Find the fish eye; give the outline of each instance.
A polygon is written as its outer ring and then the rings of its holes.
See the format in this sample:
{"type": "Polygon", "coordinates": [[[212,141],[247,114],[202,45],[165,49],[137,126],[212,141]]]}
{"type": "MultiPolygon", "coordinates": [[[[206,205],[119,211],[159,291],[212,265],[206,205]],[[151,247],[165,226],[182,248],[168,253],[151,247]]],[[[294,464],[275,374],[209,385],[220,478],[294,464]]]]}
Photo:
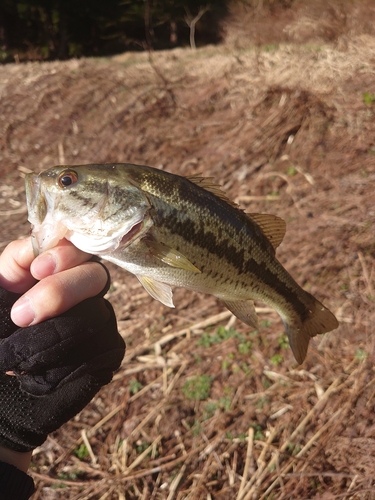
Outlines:
{"type": "Polygon", "coordinates": [[[63,188],[68,187],[74,184],[78,181],[78,176],[76,172],[72,171],[65,171],[60,174],[58,181],[59,186],[63,188]]]}

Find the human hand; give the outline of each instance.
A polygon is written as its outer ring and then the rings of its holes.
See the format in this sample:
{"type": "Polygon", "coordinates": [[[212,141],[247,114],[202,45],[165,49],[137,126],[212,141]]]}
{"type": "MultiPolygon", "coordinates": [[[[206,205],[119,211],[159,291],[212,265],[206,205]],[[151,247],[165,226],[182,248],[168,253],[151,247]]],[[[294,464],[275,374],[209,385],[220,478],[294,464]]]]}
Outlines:
{"type": "Polygon", "coordinates": [[[0,316],[0,355],[0,444],[0,458],[21,468],[17,453],[33,449],[44,441],[48,433],[55,430],[81,410],[102,386],[110,381],[113,373],[119,366],[125,351],[125,343],[117,331],[116,320],[111,304],[100,296],[86,298],[100,293],[108,279],[105,268],[97,262],[85,262],[90,256],[81,252],[66,242],[47,252],[53,255],[44,259],[47,253],[33,259],[30,241],[20,240],[9,245],[0,257],[0,316]],[[31,323],[25,314],[17,316],[17,306],[22,300],[21,293],[32,305],[34,315],[31,323]],[[31,326],[21,328],[25,323],[31,326]],[[15,374],[10,376],[6,372],[15,374]]]}
{"type": "Polygon", "coordinates": [[[7,246],[0,257],[0,286],[7,290],[21,295],[15,303],[11,311],[11,319],[16,325],[23,327],[36,324],[46,319],[59,315],[85,299],[99,294],[105,286],[108,280],[108,276],[103,266],[97,262],[87,262],[92,256],[79,250],[66,240],[62,240],[57,246],[35,258],[33,254],[30,238],[14,241],[7,246]]]}

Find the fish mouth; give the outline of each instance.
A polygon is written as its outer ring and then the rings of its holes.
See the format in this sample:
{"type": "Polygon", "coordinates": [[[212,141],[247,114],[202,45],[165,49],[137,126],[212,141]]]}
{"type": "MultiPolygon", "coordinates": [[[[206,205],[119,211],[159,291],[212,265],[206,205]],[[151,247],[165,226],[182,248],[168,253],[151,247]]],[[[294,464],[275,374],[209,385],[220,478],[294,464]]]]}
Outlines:
{"type": "Polygon", "coordinates": [[[60,222],[54,221],[49,213],[49,203],[42,189],[42,184],[40,176],[34,173],[26,175],[25,180],[26,198],[28,213],[28,219],[31,224],[31,240],[33,251],[35,257],[47,250],[55,246],[65,235],[68,229],[60,222]]]}
{"type": "Polygon", "coordinates": [[[43,223],[44,224],[34,225],[32,224],[31,240],[34,256],[36,257],[47,250],[54,248],[58,244],[60,240],[67,236],[68,232],[68,228],[62,223],[58,221],[53,220],[53,218],[47,216],[43,223]]]}
{"type": "Polygon", "coordinates": [[[45,218],[47,213],[47,205],[45,197],[41,192],[41,182],[40,177],[36,174],[32,173],[26,175],[25,180],[26,198],[28,213],[28,220],[33,224],[41,224],[45,218]]]}

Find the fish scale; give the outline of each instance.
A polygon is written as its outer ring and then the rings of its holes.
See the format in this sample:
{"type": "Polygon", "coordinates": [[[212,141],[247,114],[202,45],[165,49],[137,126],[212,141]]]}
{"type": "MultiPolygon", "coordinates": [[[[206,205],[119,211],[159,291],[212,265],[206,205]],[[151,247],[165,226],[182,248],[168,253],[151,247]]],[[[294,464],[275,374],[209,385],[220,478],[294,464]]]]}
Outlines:
{"type": "Polygon", "coordinates": [[[285,233],[285,222],[276,216],[265,214],[245,214],[209,179],[199,176],[183,177],[147,166],[127,164],[94,164],[88,165],[53,167],[39,174],[26,175],[26,191],[34,248],[38,253],[58,244],[59,239],[66,238],[83,251],[97,255],[135,274],[148,292],[167,306],[173,307],[171,286],[182,286],[196,291],[215,295],[242,321],[253,327],[259,327],[253,300],[261,300],[275,309],[282,317],[296,361],[300,363],[305,359],[310,337],[333,330],[338,326],[335,316],[313,296],[301,288],[276,258],[275,249],[282,240],[285,233]]]}

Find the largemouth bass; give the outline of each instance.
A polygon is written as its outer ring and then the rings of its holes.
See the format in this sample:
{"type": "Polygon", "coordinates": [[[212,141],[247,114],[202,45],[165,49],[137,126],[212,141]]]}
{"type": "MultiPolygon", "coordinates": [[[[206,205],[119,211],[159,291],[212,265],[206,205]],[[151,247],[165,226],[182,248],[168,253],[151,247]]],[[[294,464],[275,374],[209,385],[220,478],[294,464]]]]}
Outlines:
{"type": "Polygon", "coordinates": [[[254,328],[259,328],[253,300],[259,300],[273,307],[283,320],[292,350],[298,363],[303,363],[311,337],[334,329],[339,325],[334,315],[312,295],[302,289],[275,257],[275,250],[285,236],[285,221],[276,216],[265,214],[245,214],[209,179],[197,176],[183,177],[146,166],[127,164],[94,164],[75,166],[55,166],[39,174],[27,174],[26,179],[26,190],[29,218],[32,225],[33,250],[37,254],[55,246],[63,238],[69,239],[77,248],[114,263],[136,275],[149,294],[167,306],[173,307],[171,286],[178,286],[213,295],[220,299],[237,318],[254,328]]]}

